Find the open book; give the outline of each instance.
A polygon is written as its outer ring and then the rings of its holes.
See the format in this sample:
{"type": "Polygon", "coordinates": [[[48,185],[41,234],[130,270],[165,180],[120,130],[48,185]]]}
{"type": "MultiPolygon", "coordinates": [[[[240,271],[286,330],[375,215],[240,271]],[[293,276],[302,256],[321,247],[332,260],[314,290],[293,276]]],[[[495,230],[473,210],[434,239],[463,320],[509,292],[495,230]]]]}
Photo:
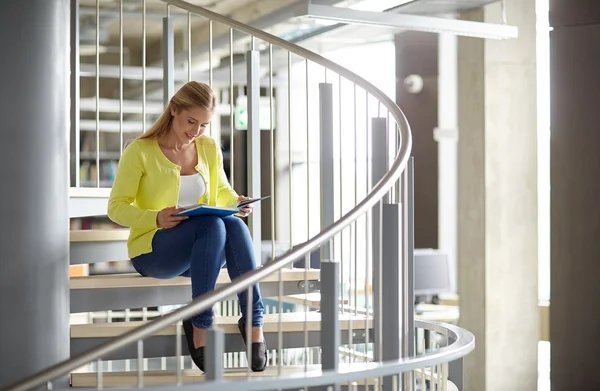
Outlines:
{"type": "Polygon", "coordinates": [[[235,205],[228,206],[224,207],[213,206],[205,204],[197,204],[183,207],[184,211],[175,214],[175,216],[186,216],[190,217],[204,215],[211,215],[215,216],[222,217],[233,215],[240,212],[240,209],[244,208],[244,207],[254,203],[259,202],[270,197],[271,196],[263,196],[265,197],[256,198],[243,201],[235,205]]]}

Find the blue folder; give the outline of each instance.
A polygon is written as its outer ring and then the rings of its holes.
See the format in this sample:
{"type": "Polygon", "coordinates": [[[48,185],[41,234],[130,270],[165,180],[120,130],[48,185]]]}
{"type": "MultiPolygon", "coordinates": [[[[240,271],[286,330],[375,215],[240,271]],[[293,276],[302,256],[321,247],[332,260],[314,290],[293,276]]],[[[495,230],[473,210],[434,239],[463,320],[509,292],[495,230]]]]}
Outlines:
{"type": "Polygon", "coordinates": [[[261,201],[270,197],[269,195],[264,197],[243,201],[236,205],[225,207],[212,206],[204,204],[193,205],[184,208],[187,209],[174,215],[176,216],[185,216],[192,217],[205,215],[209,215],[221,217],[224,217],[236,214],[244,207],[253,203],[261,201]]]}

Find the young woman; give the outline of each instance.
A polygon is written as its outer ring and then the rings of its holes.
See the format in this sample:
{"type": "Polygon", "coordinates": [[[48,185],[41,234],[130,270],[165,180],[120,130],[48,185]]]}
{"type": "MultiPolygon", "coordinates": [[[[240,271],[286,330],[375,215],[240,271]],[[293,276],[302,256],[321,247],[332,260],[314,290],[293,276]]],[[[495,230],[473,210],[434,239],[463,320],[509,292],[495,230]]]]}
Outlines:
{"type": "MultiPolygon", "coordinates": [[[[227,181],[222,165],[222,155],[217,142],[203,134],[211,119],[216,103],[215,95],[208,85],[192,81],[184,85],[173,97],[158,121],[145,133],[125,148],[120,161],[108,204],[108,216],[118,224],[129,227],[128,253],[134,267],[141,275],[164,279],[180,276],[191,277],[192,299],[214,290],[220,270],[225,262],[231,280],[256,268],[251,237],[245,223],[238,217],[199,216],[191,218],[175,216],[183,206],[199,203],[221,206],[232,205],[248,198],[236,194],[227,181]]],[[[204,371],[205,330],[213,325],[213,312],[208,310],[183,323],[191,358],[200,369],[204,371]]],[[[253,371],[264,371],[267,361],[267,350],[262,332],[263,318],[263,304],[258,286],[254,286],[252,297],[252,348],[251,367],[253,371]]],[[[247,289],[238,294],[242,316],[237,324],[245,342],[247,289]]],[[[242,210],[242,215],[247,216],[252,210],[251,206],[242,210]]]]}

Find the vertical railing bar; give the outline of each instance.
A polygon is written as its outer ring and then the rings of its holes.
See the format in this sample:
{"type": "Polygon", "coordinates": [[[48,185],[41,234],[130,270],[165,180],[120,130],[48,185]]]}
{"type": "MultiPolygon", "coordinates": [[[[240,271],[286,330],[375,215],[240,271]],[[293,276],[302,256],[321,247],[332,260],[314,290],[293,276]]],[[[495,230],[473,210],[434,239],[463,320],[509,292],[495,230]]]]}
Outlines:
{"type": "MultiPolygon", "coordinates": [[[[383,224],[383,199],[375,205],[377,216],[376,225],[375,229],[377,234],[372,244],[377,250],[373,260],[373,264],[378,266],[373,268],[374,316],[377,316],[374,350],[376,354],[376,360],[381,362],[384,358],[383,353],[383,320],[384,316],[383,303],[383,237],[384,233],[383,224]],[[375,301],[375,291],[377,299],[375,301]]],[[[379,123],[380,113],[378,109],[376,120],[367,118],[366,126],[371,125],[371,132],[367,131],[367,143],[369,146],[367,153],[371,153],[367,161],[371,163],[371,168],[368,172],[370,175],[371,183],[379,181],[383,177],[387,171],[387,165],[384,157],[384,164],[380,168],[379,161],[375,162],[375,151],[379,150],[381,142],[380,140],[379,123]]],[[[388,376],[384,384],[383,377],[378,378],[384,389],[388,388],[388,376]]],[[[366,103],[368,111],[369,99],[368,93],[366,103]]],[[[388,342],[394,345],[396,340],[388,342]]],[[[373,224],[373,219],[370,223],[373,224]]]]}
{"type": "MultiPolygon", "coordinates": [[[[213,20],[209,18],[208,25],[208,31],[209,35],[208,39],[209,43],[209,85],[212,90],[213,86],[213,20]]],[[[212,122],[210,122],[209,125],[209,136],[212,136],[212,122]]]]}
{"type": "Polygon", "coordinates": [[[234,186],[234,129],[234,82],[233,63],[234,43],[233,39],[234,31],[232,27],[229,30],[229,66],[230,88],[229,92],[230,120],[230,183],[233,188],[234,186]]]}
{"type": "Polygon", "coordinates": [[[175,76],[174,53],[175,37],[173,20],[170,16],[166,16],[163,20],[163,43],[162,47],[163,55],[163,103],[166,107],[174,93],[174,82],[175,76]]]}
{"type": "Polygon", "coordinates": [[[440,363],[441,375],[441,391],[446,391],[446,368],[444,363],[442,363],[441,365],[440,363]]]}
{"type": "Polygon", "coordinates": [[[147,95],[146,86],[146,62],[147,58],[146,45],[146,10],[147,2],[146,0],[142,0],[142,57],[142,132],[145,133],[146,131],[146,93],[147,95]]]}
{"type": "MultiPolygon", "coordinates": [[[[378,224],[378,230],[379,234],[377,239],[378,243],[376,245],[379,247],[377,263],[378,261],[378,273],[377,277],[378,282],[377,287],[379,299],[378,304],[378,315],[380,318],[378,324],[378,331],[376,335],[376,340],[378,347],[377,349],[378,361],[383,362],[383,347],[382,340],[383,328],[382,324],[383,304],[383,273],[382,275],[383,267],[383,203],[379,202],[377,205],[379,215],[378,224]]],[[[379,379],[383,381],[383,377],[379,379]]]]}
{"type": "MultiPolygon", "coordinates": [[[[391,157],[391,150],[390,152],[391,145],[391,141],[389,115],[389,110],[386,115],[385,128],[386,135],[385,152],[385,162],[386,172],[388,172],[390,167],[391,157]]],[[[391,199],[393,189],[390,189],[384,198],[382,199],[384,203],[391,203],[392,197],[391,199]]],[[[381,105],[381,102],[378,103],[381,105]]]]}
{"type": "MultiPolygon", "coordinates": [[[[425,391],[427,389],[426,386],[426,368],[422,368],[421,373],[421,390],[425,391]]],[[[425,342],[423,340],[423,346],[425,346],[425,342]]]]}
{"type": "Polygon", "coordinates": [[[188,11],[187,14],[187,48],[188,62],[187,66],[188,78],[188,82],[192,80],[192,30],[191,15],[192,15],[190,11],[188,11]]]}
{"type": "Polygon", "coordinates": [[[277,363],[278,368],[277,371],[279,377],[282,373],[282,365],[283,343],[282,315],[283,313],[283,269],[279,269],[279,275],[278,298],[278,314],[277,341],[278,339],[277,358],[278,362],[277,363]]]}
{"type": "Polygon", "coordinates": [[[252,334],[253,312],[252,304],[253,302],[253,288],[251,285],[248,289],[247,295],[246,316],[246,322],[245,326],[246,328],[246,349],[247,369],[248,375],[251,371],[252,353],[252,334]]]}
{"type": "MultiPolygon", "coordinates": [[[[256,50],[251,50],[246,53],[247,85],[247,105],[248,121],[246,135],[247,140],[246,145],[246,162],[247,190],[250,196],[255,197],[260,197],[261,191],[261,142],[260,109],[260,53],[256,50]]],[[[261,208],[259,204],[254,208],[254,213],[249,216],[248,224],[253,240],[253,250],[257,260],[262,260],[261,235],[261,208]]]]}
{"type": "MultiPolygon", "coordinates": [[[[293,207],[292,209],[293,201],[293,184],[292,177],[293,173],[292,136],[291,104],[291,92],[292,86],[291,79],[292,75],[291,58],[291,52],[288,51],[287,72],[287,102],[288,138],[288,154],[289,198],[289,238],[290,242],[289,245],[290,249],[293,248],[293,207]]],[[[290,263],[290,268],[294,269],[294,264],[290,263]]]]}
{"type": "MultiPolygon", "coordinates": [[[[363,346],[363,351],[365,359],[365,362],[368,362],[368,349],[367,349],[369,342],[369,317],[370,313],[369,294],[369,282],[370,276],[368,262],[368,255],[369,251],[368,240],[367,238],[365,248],[366,248],[365,255],[365,282],[364,286],[365,292],[365,342],[363,346]]],[[[369,227],[368,222],[371,217],[371,212],[367,210],[365,217],[365,225],[367,233],[369,232],[369,227]]],[[[365,391],[368,389],[368,383],[365,379],[365,391]]]]}
{"type": "Polygon", "coordinates": [[[143,370],[144,372],[143,365],[143,340],[138,340],[137,349],[138,350],[137,355],[137,384],[138,388],[143,388],[143,370]]]}
{"type": "Polygon", "coordinates": [[[449,367],[448,363],[445,363],[443,364],[444,368],[444,375],[445,375],[443,379],[443,391],[447,391],[448,377],[449,371],[449,367]]]}
{"type": "Polygon", "coordinates": [[[124,86],[124,17],[124,0],[120,0],[120,8],[119,15],[120,13],[119,26],[119,134],[120,138],[119,155],[122,155],[124,144],[123,114],[124,86]]]}
{"type": "Polygon", "coordinates": [[[224,372],[223,368],[224,350],[224,332],[218,327],[213,327],[213,328],[206,330],[207,338],[205,351],[206,369],[205,376],[205,381],[211,382],[222,381],[224,372]]]}
{"type": "Polygon", "coordinates": [[[273,65],[273,46],[270,42],[268,48],[269,58],[268,62],[269,70],[269,113],[270,135],[269,139],[270,145],[270,193],[272,196],[270,201],[271,209],[271,259],[275,259],[276,256],[275,251],[275,239],[276,231],[275,208],[276,197],[275,192],[275,161],[274,126],[274,104],[273,65]]]}
{"type": "MultiPolygon", "coordinates": [[[[402,268],[402,301],[401,305],[402,315],[402,328],[401,332],[402,336],[402,357],[410,357],[414,355],[414,158],[410,157],[407,163],[406,169],[402,176],[403,180],[402,209],[403,207],[403,253],[402,257],[403,261],[402,268]]],[[[408,391],[412,391],[414,384],[413,379],[408,372],[403,378],[403,387],[408,391]]]]}
{"type": "MultiPolygon", "coordinates": [[[[352,301],[351,293],[351,289],[348,296],[349,298],[348,302],[349,306],[348,311],[349,322],[349,326],[348,343],[350,354],[348,361],[350,363],[355,362],[355,355],[353,341],[353,337],[354,329],[353,324],[355,319],[352,313],[352,306],[356,307],[357,303],[352,301]]],[[[353,263],[352,254],[352,245],[350,245],[349,252],[350,256],[349,269],[349,286],[352,286],[353,277],[352,268],[353,263]]],[[[353,230],[354,225],[350,224],[349,235],[350,243],[352,242],[353,230]]],[[[344,302],[342,297],[341,305],[344,306],[344,302]]],[[[356,275],[356,270],[354,270],[354,275],[356,275]]],[[[354,291],[356,291],[356,286],[354,286],[354,291]]]]}
{"type": "MultiPolygon", "coordinates": [[[[341,343],[340,321],[338,307],[339,279],[339,262],[324,259],[321,263],[321,281],[325,282],[321,285],[321,341],[326,341],[326,343],[322,343],[322,369],[328,371],[339,371],[339,350],[341,343]]],[[[339,383],[335,383],[331,385],[336,391],[341,388],[339,383]]]]}
{"type": "MultiPolygon", "coordinates": [[[[366,227],[365,258],[365,268],[366,272],[365,285],[365,303],[366,309],[365,313],[368,320],[370,306],[369,301],[369,289],[372,284],[369,284],[370,277],[370,271],[369,267],[370,263],[370,256],[372,249],[371,225],[372,217],[372,213],[370,209],[366,213],[365,229],[366,227]]],[[[368,133],[369,114],[368,103],[368,91],[365,91],[366,100],[365,115],[365,125],[366,163],[366,195],[369,191],[370,168],[369,170],[369,149],[370,149],[368,133]]],[[[365,325],[365,330],[366,342],[364,346],[365,361],[368,361],[368,351],[367,347],[369,339],[369,332],[368,321],[365,325]]],[[[369,381],[365,380],[365,391],[367,390],[369,381]]],[[[375,311],[373,311],[373,315],[375,316],[375,311]]]]}
{"type": "MultiPolygon", "coordinates": [[[[435,365],[432,365],[430,369],[430,390],[433,391],[436,389],[435,384],[436,384],[434,375],[435,373],[435,365]]],[[[431,341],[430,342],[430,352],[434,352],[435,350],[435,342],[431,341]]],[[[430,338],[433,333],[430,332],[430,338]]]]}
{"type": "MultiPolygon", "coordinates": [[[[275,151],[274,144],[273,97],[273,47],[271,43],[269,43],[269,101],[270,107],[269,111],[270,117],[270,144],[271,154],[270,158],[271,164],[271,194],[275,195],[275,189],[274,185],[275,179],[275,162],[274,157],[275,151]]],[[[278,332],[278,351],[277,356],[278,362],[278,375],[281,375],[281,357],[282,341],[283,337],[282,332],[282,313],[283,291],[283,278],[282,269],[280,269],[278,278],[278,324],[277,328],[278,332]]],[[[271,240],[272,254],[271,258],[275,259],[275,207],[274,198],[271,201],[271,240]]]]}
{"type": "Polygon", "coordinates": [[[95,79],[96,99],[96,119],[96,159],[96,187],[100,188],[100,121],[100,105],[99,107],[100,99],[100,47],[100,9],[99,0],[96,0],[96,48],[96,75],[95,79]]]}
{"type": "MultiPolygon", "coordinates": [[[[396,150],[399,150],[401,145],[401,144],[405,141],[400,138],[403,136],[401,136],[399,124],[396,123],[396,133],[397,137],[396,142],[396,150]]],[[[396,199],[396,203],[401,197],[401,181],[399,178],[396,182],[396,192],[397,196],[396,199]]]]}
{"type": "MultiPolygon", "coordinates": [[[[310,175],[310,134],[309,117],[310,113],[309,106],[309,64],[308,59],[305,59],[305,74],[306,103],[306,154],[307,164],[306,171],[307,183],[306,190],[307,220],[307,236],[306,240],[310,239],[310,175]]],[[[305,268],[309,268],[309,263],[305,263],[305,268]]]]}
{"type": "Polygon", "coordinates": [[[97,388],[99,389],[103,389],[103,372],[102,359],[98,359],[96,362],[97,368],[97,388]]]}
{"type": "Polygon", "coordinates": [[[70,26],[71,32],[70,41],[71,49],[70,53],[71,67],[70,83],[71,99],[70,103],[71,107],[71,141],[70,150],[74,159],[74,166],[70,171],[72,175],[70,185],[71,187],[74,179],[75,187],[81,187],[81,176],[80,172],[81,160],[80,119],[80,50],[79,46],[80,38],[79,0],[71,0],[70,11],[70,26]]]}
{"type": "MultiPolygon", "coordinates": [[[[146,307],[142,307],[142,319],[145,323],[148,319],[148,308],[146,307]]],[[[145,370],[147,370],[148,363],[148,359],[144,358],[142,363],[144,371],[145,370]]]]}
{"type": "MultiPolygon", "coordinates": [[[[125,309],[125,314],[124,321],[126,322],[130,322],[131,314],[131,310],[129,309],[125,309]]],[[[125,371],[130,371],[131,361],[130,359],[126,359],[125,362],[125,371]]]]}
{"type": "MultiPolygon", "coordinates": [[[[308,314],[309,310],[308,303],[309,284],[308,279],[308,266],[304,270],[304,331],[304,371],[307,372],[308,370],[308,314]]],[[[305,258],[305,265],[308,265],[310,262],[310,253],[308,253],[305,258]]]]}
{"type": "Polygon", "coordinates": [[[176,373],[177,385],[180,386],[182,385],[182,370],[181,366],[182,348],[182,332],[181,334],[182,322],[180,321],[176,323],[176,361],[175,366],[176,364],[176,373]]]}
{"type": "MultiPolygon", "coordinates": [[[[392,146],[392,140],[393,140],[392,136],[390,118],[390,114],[389,110],[386,110],[386,166],[389,170],[390,163],[395,155],[395,151],[392,146]]],[[[392,187],[388,193],[387,198],[387,203],[394,203],[394,188],[392,187]]]]}
{"type": "MultiPolygon", "coordinates": [[[[106,322],[108,323],[112,323],[112,310],[107,310],[107,315],[106,322]]],[[[112,372],[113,367],[112,366],[112,360],[108,360],[107,363],[107,370],[108,372],[112,372]]]]}
{"type": "MultiPolygon", "coordinates": [[[[342,132],[342,77],[338,73],[338,99],[339,135],[339,183],[340,187],[339,192],[340,199],[339,200],[340,205],[339,207],[340,219],[343,215],[343,166],[342,162],[343,150],[342,139],[343,141],[342,132]]],[[[344,271],[344,229],[340,233],[340,258],[339,256],[341,275],[340,291],[341,297],[341,313],[344,313],[344,271]]],[[[350,317],[348,322],[352,323],[352,319],[350,317]]]]}
{"type": "MultiPolygon", "coordinates": [[[[353,85],[353,102],[354,124],[354,152],[353,156],[354,162],[354,175],[355,179],[354,188],[354,205],[358,205],[358,178],[357,174],[358,168],[358,161],[357,157],[358,153],[358,136],[357,125],[358,121],[357,116],[357,86],[355,82],[353,85]]],[[[358,314],[358,219],[353,222],[354,230],[354,267],[355,271],[354,296],[355,318],[358,314]]]]}

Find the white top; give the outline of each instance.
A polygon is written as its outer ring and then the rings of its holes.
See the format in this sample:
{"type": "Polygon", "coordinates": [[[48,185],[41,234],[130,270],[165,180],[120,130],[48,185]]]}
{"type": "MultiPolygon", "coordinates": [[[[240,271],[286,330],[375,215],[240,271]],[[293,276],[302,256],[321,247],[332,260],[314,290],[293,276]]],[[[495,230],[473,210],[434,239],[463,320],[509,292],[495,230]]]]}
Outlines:
{"type": "Polygon", "coordinates": [[[202,176],[198,173],[190,175],[180,175],[180,184],[178,204],[179,207],[192,205],[197,204],[199,199],[203,196],[206,191],[206,185],[204,180],[202,176]]]}

